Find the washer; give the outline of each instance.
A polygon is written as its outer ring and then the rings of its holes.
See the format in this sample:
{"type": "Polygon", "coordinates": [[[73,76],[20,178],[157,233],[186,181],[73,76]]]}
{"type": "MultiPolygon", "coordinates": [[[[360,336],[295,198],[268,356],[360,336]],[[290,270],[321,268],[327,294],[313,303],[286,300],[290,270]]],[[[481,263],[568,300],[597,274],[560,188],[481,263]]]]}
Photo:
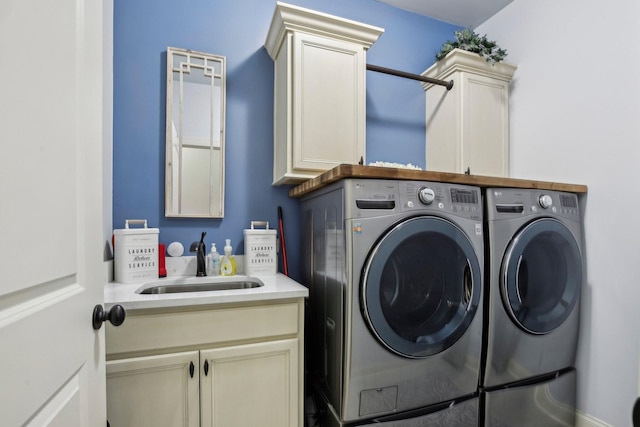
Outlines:
{"type": "MultiPolygon", "coordinates": [[[[582,241],[580,211],[576,194],[553,191],[493,188],[486,191],[486,216],[488,244],[488,269],[483,367],[481,375],[481,387],[485,392],[487,425],[511,425],[494,422],[506,415],[503,408],[516,408],[521,415],[542,410],[533,390],[544,382],[562,398],[561,408],[575,401],[575,363],[579,326],[579,303],[583,274],[582,241]]],[[[572,425],[573,411],[566,411],[566,422],[572,425]]],[[[548,406],[538,416],[552,413],[548,406]]]]}
{"type": "MultiPolygon", "coordinates": [[[[343,179],[302,198],[303,283],[309,287],[309,323],[306,335],[309,378],[307,383],[317,390],[333,419],[324,425],[341,425],[409,411],[438,404],[477,395],[482,345],[483,269],[484,253],[481,193],[477,187],[430,182],[364,179],[343,179]]],[[[472,426],[477,424],[476,416],[472,416],[472,426]]]]}

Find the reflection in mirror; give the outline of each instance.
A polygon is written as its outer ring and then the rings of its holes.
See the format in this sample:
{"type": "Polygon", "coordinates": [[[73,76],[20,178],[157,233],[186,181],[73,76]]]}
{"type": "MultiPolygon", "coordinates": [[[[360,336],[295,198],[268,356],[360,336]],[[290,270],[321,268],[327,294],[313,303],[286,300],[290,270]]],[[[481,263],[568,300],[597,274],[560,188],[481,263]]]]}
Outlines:
{"type": "Polygon", "coordinates": [[[224,214],[224,134],[225,112],[225,57],[194,51],[168,47],[167,52],[167,86],[165,200],[165,217],[197,217],[222,218],[224,214]]]}

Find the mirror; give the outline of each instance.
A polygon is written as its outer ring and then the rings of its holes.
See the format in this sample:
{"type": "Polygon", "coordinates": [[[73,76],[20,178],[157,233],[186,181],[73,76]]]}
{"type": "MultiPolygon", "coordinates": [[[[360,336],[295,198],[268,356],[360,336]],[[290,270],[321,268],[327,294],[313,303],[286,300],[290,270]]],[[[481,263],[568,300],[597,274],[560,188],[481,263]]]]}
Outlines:
{"type": "Polygon", "coordinates": [[[167,47],[166,143],[165,198],[165,217],[222,218],[224,214],[224,155],[225,91],[226,87],[225,70],[226,57],[182,49],[167,47]]]}

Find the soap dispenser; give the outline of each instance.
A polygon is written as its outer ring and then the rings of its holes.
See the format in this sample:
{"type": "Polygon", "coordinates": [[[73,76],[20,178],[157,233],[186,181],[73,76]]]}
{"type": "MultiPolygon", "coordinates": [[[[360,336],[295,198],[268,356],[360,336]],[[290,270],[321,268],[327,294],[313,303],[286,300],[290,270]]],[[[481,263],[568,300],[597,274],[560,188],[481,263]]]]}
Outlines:
{"type": "Polygon", "coordinates": [[[218,276],[220,272],[220,255],[217,251],[215,243],[211,243],[211,249],[209,254],[207,254],[207,275],[212,276],[218,276]]]}
{"type": "Polygon", "coordinates": [[[232,276],[236,274],[236,270],[237,268],[235,259],[232,253],[231,240],[226,238],[224,249],[224,255],[220,261],[220,276],[232,276]]]}

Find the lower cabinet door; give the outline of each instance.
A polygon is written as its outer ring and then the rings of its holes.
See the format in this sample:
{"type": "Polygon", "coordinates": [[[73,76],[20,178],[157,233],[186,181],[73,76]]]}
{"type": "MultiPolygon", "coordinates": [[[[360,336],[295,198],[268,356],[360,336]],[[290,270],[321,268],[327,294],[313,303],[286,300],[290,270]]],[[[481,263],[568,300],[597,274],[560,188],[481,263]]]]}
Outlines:
{"type": "Polygon", "coordinates": [[[299,423],[299,360],[299,348],[297,338],[277,341],[234,346],[201,351],[201,425],[208,427],[296,427],[299,423]]]}
{"type": "Polygon", "coordinates": [[[162,355],[132,358],[106,362],[107,406],[107,418],[111,427],[133,427],[183,426],[195,427],[199,426],[199,351],[184,352],[162,355]]]}

